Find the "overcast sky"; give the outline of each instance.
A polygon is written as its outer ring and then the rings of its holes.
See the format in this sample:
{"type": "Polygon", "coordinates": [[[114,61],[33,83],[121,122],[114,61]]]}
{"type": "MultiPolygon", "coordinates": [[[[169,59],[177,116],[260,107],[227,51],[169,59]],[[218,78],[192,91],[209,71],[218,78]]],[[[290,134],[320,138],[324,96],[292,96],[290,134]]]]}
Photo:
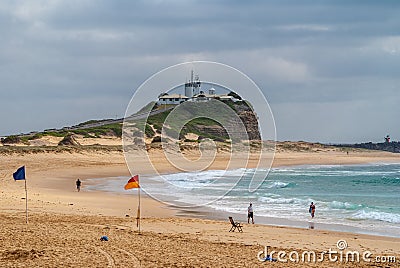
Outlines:
{"type": "Polygon", "coordinates": [[[122,117],[135,89],[150,76],[163,68],[185,61],[204,60],[221,62],[237,68],[253,79],[262,90],[270,103],[276,122],[278,140],[299,140],[329,142],[349,142],[382,141],[386,133],[400,141],[400,1],[210,1],[166,1],[40,0],[25,1],[1,0],[0,8],[0,136],[49,128],[68,126],[92,119],[122,117]]]}

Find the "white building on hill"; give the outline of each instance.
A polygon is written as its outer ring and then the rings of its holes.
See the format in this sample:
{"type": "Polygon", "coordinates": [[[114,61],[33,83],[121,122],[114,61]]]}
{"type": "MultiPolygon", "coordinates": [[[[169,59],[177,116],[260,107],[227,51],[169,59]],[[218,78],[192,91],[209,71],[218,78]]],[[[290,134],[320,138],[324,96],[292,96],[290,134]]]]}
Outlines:
{"type": "Polygon", "coordinates": [[[189,97],[179,94],[173,94],[169,95],[167,94],[163,94],[159,96],[157,104],[161,105],[165,104],[169,104],[176,105],[181,104],[181,103],[186,101],[189,100],[189,97]]]}
{"type": "Polygon", "coordinates": [[[223,101],[231,101],[235,102],[239,100],[234,97],[227,94],[216,94],[215,92],[216,90],[212,87],[208,90],[208,94],[201,90],[201,83],[198,76],[194,77],[192,70],[191,79],[189,82],[185,83],[184,91],[185,95],[177,94],[173,94],[169,95],[168,93],[162,93],[158,98],[157,104],[159,105],[168,104],[177,105],[183,102],[187,101],[200,102],[204,102],[208,101],[212,99],[217,99],[223,101]]]}

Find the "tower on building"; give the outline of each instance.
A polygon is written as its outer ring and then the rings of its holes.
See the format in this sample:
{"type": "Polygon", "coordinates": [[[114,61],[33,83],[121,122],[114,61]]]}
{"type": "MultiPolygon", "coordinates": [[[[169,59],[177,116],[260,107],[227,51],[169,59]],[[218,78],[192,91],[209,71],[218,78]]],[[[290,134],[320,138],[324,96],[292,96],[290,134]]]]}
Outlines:
{"type": "Polygon", "coordinates": [[[198,75],[197,74],[194,78],[194,72],[192,69],[191,74],[191,78],[189,82],[185,83],[185,96],[191,98],[195,95],[199,94],[201,86],[201,83],[198,75]]]}

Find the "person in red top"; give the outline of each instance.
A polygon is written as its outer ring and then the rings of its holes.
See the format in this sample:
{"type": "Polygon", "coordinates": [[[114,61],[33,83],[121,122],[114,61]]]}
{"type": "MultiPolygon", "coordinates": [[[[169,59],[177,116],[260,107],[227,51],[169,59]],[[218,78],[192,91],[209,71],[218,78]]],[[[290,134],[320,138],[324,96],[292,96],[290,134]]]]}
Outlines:
{"type": "Polygon", "coordinates": [[[310,213],[312,218],[314,218],[315,212],[315,205],[312,201],[309,208],[309,213],[310,213]]]}

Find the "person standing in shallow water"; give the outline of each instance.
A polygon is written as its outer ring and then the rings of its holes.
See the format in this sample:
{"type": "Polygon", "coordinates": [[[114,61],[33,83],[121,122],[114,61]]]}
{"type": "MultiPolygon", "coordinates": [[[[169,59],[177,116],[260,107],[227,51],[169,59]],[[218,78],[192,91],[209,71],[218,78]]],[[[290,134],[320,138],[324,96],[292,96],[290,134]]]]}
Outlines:
{"type": "Polygon", "coordinates": [[[78,178],[76,182],[77,191],[80,192],[81,184],[81,182],[78,178]]]}
{"type": "Polygon", "coordinates": [[[309,213],[310,213],[312,218],[314,218],[315,214],[315,205],[312,201],[309,208],[309,213]]]}
{"type": "Polygon", "coordinates": [[[252,224],[254,224],[254,220],[253,209],[252,204],[251,202],[248,208],[248,223],[250,223],[250,217],[252,220],[252,224]]]}

